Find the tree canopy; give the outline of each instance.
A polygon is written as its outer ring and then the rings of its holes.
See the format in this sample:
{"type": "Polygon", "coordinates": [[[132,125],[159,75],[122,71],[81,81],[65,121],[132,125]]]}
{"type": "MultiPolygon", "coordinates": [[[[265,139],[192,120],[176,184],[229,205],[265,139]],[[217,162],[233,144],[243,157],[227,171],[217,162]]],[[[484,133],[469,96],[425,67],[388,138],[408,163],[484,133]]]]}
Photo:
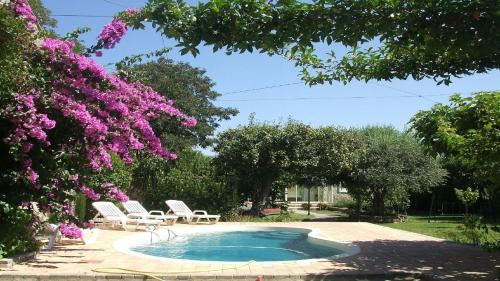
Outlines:
{"type": "MultiPolygon", "coordinates": [[[[215,83],[206,75],[204,70],[191,66],[186,63],[175,63],[170,60],[162,58],[156,61],[136,65],[126,70],[130,77],[151,87],[167,99],[175,100],[175,105],[184,112],[196,118],[197,122],[196,127],[179,127],[176,122],[168,118],[160,117],[152,122],[153,129],[158,132],[163,144],[178,151],[187,150],[196,146],[205,147],[212,144],[212,138],[221,121],[227,120],[238,112],[235,108],[218,107],[214,103],[215,99],[221,95],[213,89],[215,83]]],[[[137,153],[136,156],[138,164],[133,173],[134,180],[132,194],[147,201],[156,202],[155,194],[171,194],[175,191],[175,187],[168,183],[166,179],[173,168],[177,167],[177,164],[143,153],[137,153]]],[[[185,152],[187,158],[193,154],[185,152]]]]}
{"type": "MultiPolygon", "coordinates": [[[[372,208],[372,213],[376,215],[383,215],[386,210],[386,200],[392,198],[394,203],[403,204],[407,201],[409,192],[422,192],[443,182],[447,172],[441,168],[437,160],[425,154],[423,148],[412,136],[401,133],[391,127],[366,127],[359,132],[366,145],[366,150],[362,153],[360,161],[349,171],[347,189],[351,184],[354,188],[352,191],[368,195],[372,208]]],[[[403,205],[392,207],[404,209],[403,205]]]]}
{"type": "Polygon", "coordinates": [[[429,77],[448,84],[452,78],[500,68],[500,0],[475,1],[459,0],[430,1],[410,0],[385,1],[363,0],[321,0],[310,2],[294,0],[267,1],[263,0],[211,0],[192,6],[181,0],[149,0],[140,14],[131,21],[136,28],[142,27],[141,20],[147,20],[167,37],[177,40],[182,48],[181,53],[199,53],[197,47],[202,44],[212,46],[214,51],[225,49],[226,53],[257,51],[283,55],[303,68],[302,79],[311,84],[338,81],[347,82],[353,79],[366,80],[384,80],[412,78],[418,80],[429,77]],[[339,46],[347,50],[320,55],[317,51],[320,44],[339,46]]]}
{"type": "Polygon", "coordinates": [[[253,123],[252,119],[249,125],[228,130],[220,134],[215,150],[218,154],[215,161],[228,178],[233,181],[240,192],[252,199],[254,211],[258,211],[261,204],[265,203],[270,195],[273,188],[273,184],[283,177],[287,178],[287,183],[293,182],[307,186],[316,186],[326,184],[336,184],[341,180],[340,175],[354,166],[357,160],[356,150],[363,146],[351,131],[329,127],[316,128],[291,120],[284,124],[253,123]]]}
{"type": "Polygon", "coordinates": [[[179,126],[169,118],[160,118],[153,121],[153,127],[156,132],[160,132],[163,143],[169,147],[173,147],[177,150],[181,150],[187,147],[196,146],[205,147],[212,144],[212,137],[220,122],[229,119],[238,113],[237,109],[231,108],[218,107],[214,103],[215,99],[221,95],[214,90],[215,83],[206,75],[206,70],[190,66],[188,63],[174,63],[172,60],[161,58],[156,61],[135,65],[128,72],[134,79],[151,87],[168,99],[175,100],[175,105],[185,113],[196,118],[198,124],[194,127],[188,128],[179,126]]]}
{"type": "Polygon", "coordinates": [[[475,93],[470,97],[462,97],[455,95],[450,98],[450,104],[437,104],[430,109],[417,113],[410,121],[411,127],[417,136],[432,152],[452,158],[462,166],[462,171],[472,171],[475,180],[491,190],[499,191],[500,179],[500,91],[475,93]]]}
{"type": "Polygon", "coordinates": [[[253,203],[252,208],[254,213],[257,213],[260,208],[261,203],[265,203],[267,198],[270,194],[273,182],[278,179],[288,165],[288,156],[291,154],[286,151],[287,147],[284,142],[284,138],[280,138],[280,126],[273,124],[253,124],[252,122],[247,126],[243,126],[225,131],[219,135],[215,148],[217,155],[215,162],[228,180],[228,182],[233,183],[238,190],[240,194],[251,198],[253,203]]]}

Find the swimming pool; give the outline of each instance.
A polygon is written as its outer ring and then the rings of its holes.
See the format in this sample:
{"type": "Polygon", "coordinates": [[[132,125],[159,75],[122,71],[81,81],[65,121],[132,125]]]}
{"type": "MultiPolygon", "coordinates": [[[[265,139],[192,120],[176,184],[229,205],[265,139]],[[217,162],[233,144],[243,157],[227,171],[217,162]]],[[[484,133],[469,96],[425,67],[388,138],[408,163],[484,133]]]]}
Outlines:
{"type": "Polygon", "coordinates": [[[342,257],[356,253],[358,250],[356,246],[320,238],[318,234],[311,229],[276,227],[238,227],[206,228],[193,226],[193,229],[176,230],[176,236],[172,235],[168,239],[168,233],[162,233],[147,238],[149,234],[144,233],[140,236],[120,242],[118,247],[130,253],[159,258],[176,259],[195,261],[236,262],[256,261],[261,262],[291,261],[342,257]],[[157,240],[156,236],[163,237],[157,240]]]}

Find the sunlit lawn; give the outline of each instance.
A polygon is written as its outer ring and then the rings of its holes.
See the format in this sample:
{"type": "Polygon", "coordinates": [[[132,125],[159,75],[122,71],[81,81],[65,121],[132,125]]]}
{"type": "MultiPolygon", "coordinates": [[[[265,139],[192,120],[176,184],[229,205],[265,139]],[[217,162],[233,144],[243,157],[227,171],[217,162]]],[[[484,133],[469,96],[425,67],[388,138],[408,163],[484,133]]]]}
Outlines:
{"type": "Polygon", "coordinates": [[[335,216],[347,217],[349,215],[346,213],[341,211],[327,210],[319,210],[315,209],[317,210],[311,210],[311,212],[315,213],[328,215],[335,216]]]}
{"type": "MultiPolygon", "coordinates": [[[[381,225],[389,227],[413,232],[431,236],[440,238],[450,240],[460,231],[457,227],[461,224],[463,220],[463,216],[437,216],[431,218],[430,223],[427,216],[408,216],[408,221],[404,223],[386,223],[381,225]]],[[[496,234],[500,240],[500,233],[496,233],[496,234]]],[[[491,223],[488,225],[492,226],[495,225],[491,223]]]]}

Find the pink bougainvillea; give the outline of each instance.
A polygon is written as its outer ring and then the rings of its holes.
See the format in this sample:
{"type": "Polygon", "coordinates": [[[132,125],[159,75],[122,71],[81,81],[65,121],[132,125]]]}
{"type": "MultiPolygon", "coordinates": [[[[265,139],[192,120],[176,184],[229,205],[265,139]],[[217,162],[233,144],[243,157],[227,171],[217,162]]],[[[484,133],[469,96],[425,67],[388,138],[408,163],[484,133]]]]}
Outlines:
{"type": "Polygon", "coordinates": [[[66,221],[65,223],[63,223],[59,224],[59,230],[61,233],[63,235],[68,238],[73,239],[78,239],[83,237],[83,234],[81,230],[78,226],[73,223],[68,224],[66,221]]]}
{"type": "Polygon", "coordinates": [[[103,30],[101,32],[98,37],[98,40],[102,41],[103,48],[110,49],[114,48],[116,44],[120,42],[121,39],[124,35],[127,30],[127,26],[125,22],[121,19],[115,18],[112,22],[104,26],[103,30]]]}
{"type": "MultiPolygon", "coordinates": [[[[16,158],[19,162],[19,176],[27,183],[34,187],[38,197],[49,199],[49,203],[40,203],[40,209],[47,212],[59,212],[64,218],[72,218],[73,214],[72,196],[78,192],[93,200],[99,200],[104,195],[119,201],[127,201],[128,197],[116,186],[107,183],[97,187],[85,182],[85,176],[79,176],[78,171],[86,166],[94,172],[112,168],[111,152],[116,153],[126,164],[133,161],[133,151],[144,150],[163,158],[174,160],[178,156],[162,146],[160,139],[153,130],[150,123],[153,119],[165,116],[178,120],[181,126],[191,127],[196,125],[196,120],[177,109],[172,100],[168,100],[148,86],[109,73],[86,54],[77,53],[73,42],[61,39],[39,37],[43,32],[30,32],[28,37],[32,38],[33,44],[26,48],[26,53],[33,52],[31,58],[36,58],[36,66],[42,66],[46,74],[43,87],[31,86],[29,82],[20,86],[18,92],[12,95],[12,102],[0,109],[0,117],[12,123],[12,129],[4,141],[15,148],[16,158]],[[55,165],[49,168],[40,156],[45,153],[52,158],[59,157],[55,165]],[[63,161],[71,162],[70,166],[77,169],[69,172],[63,161]]],[[[101,49],[110,49],[116,46],[127,31],[127,25],[123,19],[117,17],[109,24],[105,25],[94,48],[89,52],[102,56],[101,49]]],[[[31,30],[37,29],[37,20],[27,0],[14,0],[10,6],[14,14],[25,22],[26,29],[31,30]]],[[[81,232],[75,224],[62,223],[60,227],[61,233],[70,238],[81,238],[81,232]]],[[[129,17],[139,13],[139,9],[128,9],[120,16],[129,17]]]]}
{"type": "Polygon", "coordinates": [[[84,185],[83,184],[80,188],[81,192],[88,198],[94,201],[99,200],[101,197],[102,196],[95,191],[95,190],[84,185]]]}
{"type": "Polygon", "coordinates": [[[37,25],[37,19],[32,10],[32,9],[27,0],[15,0],[17,1],[13,1],[12,6],[13,11],[19,16],[25,18],[27,21],[27,26],[26,24],[27,29],[32,30],[36,30],[37,28],[36,23],[37,25]]]}
{"type": "Polygon", "coordinates": [[[110,186],[107,192],[107,195],[117,201],[122,202],[126,202],[129,200],[128,196],[121,191],[116,187],[114,186],[110,186]]]}

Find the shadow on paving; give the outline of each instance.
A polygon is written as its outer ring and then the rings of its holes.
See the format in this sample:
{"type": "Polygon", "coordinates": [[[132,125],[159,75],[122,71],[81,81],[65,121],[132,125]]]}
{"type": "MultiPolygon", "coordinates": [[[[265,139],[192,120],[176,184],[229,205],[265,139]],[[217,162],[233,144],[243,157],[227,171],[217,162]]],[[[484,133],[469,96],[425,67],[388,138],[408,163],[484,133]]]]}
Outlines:
{"type": "MultiPolygon", "coordinates": [[[[384,274],[401,272],[412,273],[423,273],[421,280],[498,280],[498,273],[494,267],[500,264],[500,252],[488,253],[480,248],[443,241],[407,241],[385,240],[376,240],[374,241],[353,241],[362,249],[359,254],[342,259],[325,261],[323,265],[327,268],[327,273],[323,276],[313,275],[307,276],[306,280],[342,280],[342,274],[353,274],[360,275],[367,274],[381,274],[380,278],[384,278],[384,274]],[[328,266],[332,267],[331,272],[328,272],[328,266]]],[[[359,280],[399,280],[397,279],[364,279],[359,280]]],[[[349,280],[357,280],[359,279],[345,279],[349,280]]],[[[379,278],[374,275],[373,278],[379,278]]]]}
{"type": "Polygon", "coordinates": [[[343,216],[330,216],[328,217],[324,217],[309,219],[305,219],[302,221],[307,222],[351,222],[353,221],[348,219],[350,218],[343,216]]]}

